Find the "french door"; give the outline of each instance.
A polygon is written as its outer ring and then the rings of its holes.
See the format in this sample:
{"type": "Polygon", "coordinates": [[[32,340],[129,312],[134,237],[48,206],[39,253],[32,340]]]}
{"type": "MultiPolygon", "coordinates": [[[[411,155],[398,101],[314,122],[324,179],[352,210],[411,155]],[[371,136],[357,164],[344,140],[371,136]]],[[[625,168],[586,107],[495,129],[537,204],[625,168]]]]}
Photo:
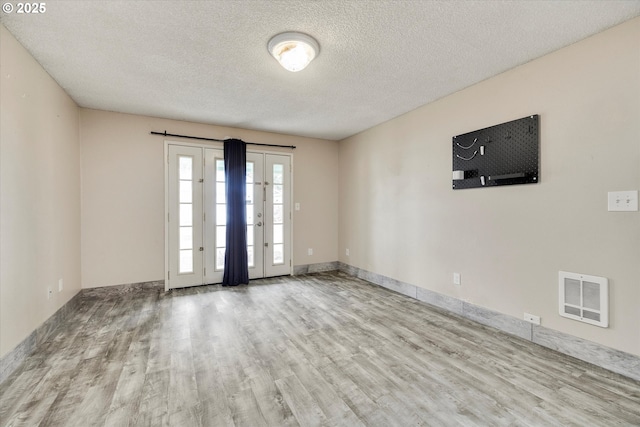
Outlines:
{"type": "MultiPolygon", "coordinates": [[[[167,271],[165,281],[167,289],[205,284],[220,283],[223,277],[226,248],[226,210],[224,161],[222,149],[167,144],[167,188],[166,203],[167,207],[166,258],[167,271]]],[[[251,279],[291,274],[291,155],[247,152],[246,198],[247,218],[247,244],[249,275],[251,279]]]]}

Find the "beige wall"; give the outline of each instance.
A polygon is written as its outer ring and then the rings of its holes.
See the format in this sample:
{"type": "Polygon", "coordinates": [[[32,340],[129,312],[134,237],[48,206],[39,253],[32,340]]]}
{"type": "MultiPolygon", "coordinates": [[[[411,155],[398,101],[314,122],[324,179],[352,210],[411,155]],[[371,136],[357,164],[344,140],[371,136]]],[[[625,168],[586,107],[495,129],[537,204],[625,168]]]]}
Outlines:
{"type": "Polygon", "coordinates": [[[80,166],[77,106],[4,27],[0,26],[0,262],[0,358],[9,352],[80,290],[80,166]],[[58,293],[58,280],[63,279],[64,290],[58,293]],[[47,287],[52,287],[53,295],[47,299],[47,287]]]}
{"type": "MultiPolygon", "coordinates": [[[[160,280],[164,278],[164,137],[149,135],[152,130],[222,139],[232,137],[254,142],[298,146],[294,152],[294,202],[301,203],[301,210],[294,213],[294,265],[337,261],[338,234],[338,142],[329,141],[147,117],[86,109],[80,109],[82,158],[82,283],[85,288],[160,280]],[[314,248],[314,256],[307,256],[307,248],[314,248]]],[[[292,150],[270,149],[290,153],[292,150]]]]}
{"type": "Polygon", "coordinates": [[[640,213],[607,212],[607,191],[640,189],[640,18],[622,25],[490,79],[340,142],[340,261],[520,318],[527,312],[542,316],[542,325],[640,356],[640,213]],[[541,180],[539,184],[452,191],[451,137],[532,114],[541,115],[541,180]],[[609,277],[610,289],[610,327],[605,329],[562,318],[557,313],[558,270],[609,277]],[[452,272],[461,272],[462,286],[452,284],[452,272]]]}

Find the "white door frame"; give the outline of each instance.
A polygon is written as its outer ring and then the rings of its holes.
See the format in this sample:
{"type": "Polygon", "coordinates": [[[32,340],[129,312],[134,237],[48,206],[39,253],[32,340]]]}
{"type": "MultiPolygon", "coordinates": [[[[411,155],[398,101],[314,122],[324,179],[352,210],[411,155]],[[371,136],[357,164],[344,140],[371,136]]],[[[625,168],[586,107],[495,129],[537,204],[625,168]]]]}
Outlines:
{"type": "MultiPolygon", "coordinates": [[[[164,221],[164,238],[165,252],[164,273],[165,291],[169,291],[169,265],[170,261],[169,246],[169,226],[168,215],[170,206],[169,193],[169,146],[173,145],[187,147],[193,147],[200,148],[204,151],[205,148],[223,149],[223,144],[213,144],[193,143],[170,140],[164,140],[164,186],[165,198],[164,221]]],[[[293,163],[294,157],[293,153],[287,152],[256,150],[252,149],[246,151],[249,152],[263,154],[269,154],[287,156],[290,158],[290,191],[289,189],[290,210],[293,211],[294,169],[293,163]]],[[[290,256],[290,262],[289,275],[293,274],[294,267],[294,262],[293,258],[294,254],[293,246],[294,236],[294,215],[291,211],[289,240],[290,256]]]]}

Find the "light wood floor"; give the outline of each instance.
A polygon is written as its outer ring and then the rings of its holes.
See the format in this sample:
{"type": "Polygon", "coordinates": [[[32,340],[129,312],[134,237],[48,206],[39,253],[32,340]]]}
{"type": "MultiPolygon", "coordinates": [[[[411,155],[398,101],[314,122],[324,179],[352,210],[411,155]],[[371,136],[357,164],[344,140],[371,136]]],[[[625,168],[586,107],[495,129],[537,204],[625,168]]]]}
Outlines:
{"type": "Polygon", "coordinates": [[[0,387],[0,419],[2,425],[99,426],[153,425],[188,426],[286,426],[290,425],[399,426],[423,425],[468,426],[640,426],[640,383],[430,307],[422,303],[336,272],[256,281],[248,287],[230,288],[212,286],[178,290],[166,294],[156,288],[105,296],[101,291],[84,295],[79,311],[0,387]]]}

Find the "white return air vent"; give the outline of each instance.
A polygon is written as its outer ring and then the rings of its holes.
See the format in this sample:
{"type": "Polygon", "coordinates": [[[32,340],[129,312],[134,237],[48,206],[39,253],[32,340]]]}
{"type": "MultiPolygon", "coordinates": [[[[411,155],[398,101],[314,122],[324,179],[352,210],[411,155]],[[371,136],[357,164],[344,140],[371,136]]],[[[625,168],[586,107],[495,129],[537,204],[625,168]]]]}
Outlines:
{"type": "Polygon", "coordinates": [[[608,279],[606,278],[581,274],[559,271],[559,314],[562,316],[594,325],[602,327],[608,327],[608,279]]]}

